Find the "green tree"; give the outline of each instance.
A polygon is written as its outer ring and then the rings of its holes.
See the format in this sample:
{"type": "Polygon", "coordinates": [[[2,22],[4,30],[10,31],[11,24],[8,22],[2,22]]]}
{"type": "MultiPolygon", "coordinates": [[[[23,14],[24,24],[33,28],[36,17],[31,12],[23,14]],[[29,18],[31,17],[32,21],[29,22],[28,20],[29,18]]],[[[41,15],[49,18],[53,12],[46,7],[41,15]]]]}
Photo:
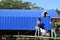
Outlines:
{"type": "Polygon", "coordinates": [[[30,2],[24,2],[21,0],[2,0],[0,3],[0,9],[28,9],[32,10],[30,9],[34,10],[38,9],[38,10],[43,8],[35,5],[37,4],[33,3],[33,4],[30,2]]]}
{"type": "Polygon", "coordinates": [[[56,9],[56,11],[60,16],[60,10],[58,9],[56,9]]]}
{"type": "Polygon", "coordinates": [[[31,5],[31,9],[34,10],[38,10],[42,9],[43,11],[44,8],[37,6],[36,7],[36,3],[34,3],[31,5]]]}

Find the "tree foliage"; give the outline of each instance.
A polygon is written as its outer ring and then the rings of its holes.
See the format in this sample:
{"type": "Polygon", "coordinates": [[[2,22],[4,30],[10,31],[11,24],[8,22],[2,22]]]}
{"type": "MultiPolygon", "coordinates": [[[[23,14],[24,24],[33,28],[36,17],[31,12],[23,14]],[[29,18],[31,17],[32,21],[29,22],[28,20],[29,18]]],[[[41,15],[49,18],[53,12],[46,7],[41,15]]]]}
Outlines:
{"type": "Polygon", "coordinates": [[[37,4],[33,3],[33,4],[30,2],[24,2],[21,0],[1,0],[0,5],[0,9],[28,9],[33,10],[37,10],[44,9],[41,7],[35,5],[37,4]]]}
{"type": "Polygon", "coordinates": [[[58,9],[56,9],[56,11],[60,16],[60,10],[58,9]]]}

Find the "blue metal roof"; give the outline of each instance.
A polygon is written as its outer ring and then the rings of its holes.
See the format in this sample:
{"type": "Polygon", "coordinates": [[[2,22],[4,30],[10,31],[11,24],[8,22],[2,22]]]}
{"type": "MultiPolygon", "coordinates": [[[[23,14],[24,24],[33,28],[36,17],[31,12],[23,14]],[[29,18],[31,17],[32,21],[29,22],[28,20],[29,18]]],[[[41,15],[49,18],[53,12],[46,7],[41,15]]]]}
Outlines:
{"type": "MultiPolygon", "coordinates": [[[[4,16],[2,17],[6,16],[7,18],[7,16],[20,17],[36,17],[41,16],[41,15],[43,11],[44,10],[0,10],[0,16],[4,16]]],[[[47,10],[49,16],[54,17],[58,17],[58,14],[53,10],[47,10]]]]}
{"type": "MultiPolygon", "coordinates": [[[[41,15],[43,11],[44,10],[0,10],[0,30],[35,30],[35,27],[38,16],[42,16],[41,15]]],[[[59,17],[57,13],[58,12],[56,12],[53,10],[47,10],[49,16],[54,17],[59,17]]]]}
{"type": "Polygon", "coordinates": [[[37,17],[41,15],[42,11],[43,10],[0,10],[0,16],[4,16],[2,17],[7,16],[19,17],[37,17]]]}

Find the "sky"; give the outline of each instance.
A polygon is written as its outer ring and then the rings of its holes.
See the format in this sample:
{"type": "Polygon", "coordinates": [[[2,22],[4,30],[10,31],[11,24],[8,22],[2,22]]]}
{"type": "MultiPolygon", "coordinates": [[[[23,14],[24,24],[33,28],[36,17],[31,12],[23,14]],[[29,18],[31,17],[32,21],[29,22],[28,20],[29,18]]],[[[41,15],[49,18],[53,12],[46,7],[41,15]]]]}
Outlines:
{"type": "Polygon", "coordinates": [[[28,2],[36,3],[37,6],[41,6],[42,8],[49,9],[54,9],[58,8],[60,11],[60,0],[23,0],[21,1],[28,2]]]}

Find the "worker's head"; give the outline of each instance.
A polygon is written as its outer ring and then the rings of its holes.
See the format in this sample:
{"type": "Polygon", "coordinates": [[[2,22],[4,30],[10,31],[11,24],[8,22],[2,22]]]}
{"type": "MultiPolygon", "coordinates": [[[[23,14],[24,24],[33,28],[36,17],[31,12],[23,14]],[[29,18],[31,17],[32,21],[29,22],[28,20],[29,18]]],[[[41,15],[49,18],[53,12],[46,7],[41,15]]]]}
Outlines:
{"type": "Polygon", "coordinates": [[[48,13],[46,12],[44,12],[44,17],[48,16],[48,13]]]}

